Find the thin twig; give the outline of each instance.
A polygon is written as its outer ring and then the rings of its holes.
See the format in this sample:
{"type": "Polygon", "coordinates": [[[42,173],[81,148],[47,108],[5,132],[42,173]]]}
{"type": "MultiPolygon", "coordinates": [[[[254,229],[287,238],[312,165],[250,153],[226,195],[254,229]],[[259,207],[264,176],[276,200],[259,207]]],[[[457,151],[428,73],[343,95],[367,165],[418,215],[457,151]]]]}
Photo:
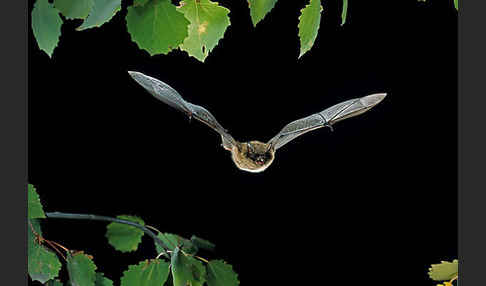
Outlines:
{"type": "MultiPolygon", "coordinates": [[[[194,257],[204,262],[208,263],[210,262],[206,259],[199,256],[185,253],[182,249],[179,250],[186,256],[194,257]]],[[[172,253],[174,251],[167,251],[168,253],[172,253]]],[[[160,255],[160,253],[158,257],[157,255],[157,259],[160,255]]]]}
{"type": "Polygon", "coordinates": [[[156,233],[161,233],[161,231],[154,227],[149,225],[146,225],[146,227],[152,230],[158,232],[156,233]]]}
{"type": "MultiPolygon", "coordinates": [[[[67,219],[90,220],[94,220],[101,221],[114,222],[129,225],[137,228],[141,230],[146,234],[150,236],[155,242],[157,244],[165,249],[169,249],[165,243],[161,240],[150,230],[146,227],[137,223],[127,220],[103,216],[88,214],[63,213],[61,212],[46,212],[45,214],[47,218],[58,218],[67,219]]],[[[166,257],[171,258],[164,250],[163,253],[166,257]]]]}
{"type": "MultiPolygon", "coordinates": [[[[155,231],[162,236],[165,240],[171,244],[172,244],[172,241],[169,240],[166,235],[156,228],[152,226],[148,225],[146,225],[146,227],[151,229],[155,231]]],[[[156,256],[156,260],[157,259],[159,258],[161,254],[163,254],[162,252],[160,253],[156,256]]],[[[172,249],[178,246],[174,246],[169,249],[172,249]]],[[[167,250],[167,253],[171,253],[171,251],[167,250]]]]}
{"type": "Polygon", "coordinates": [[[199,256],[194,255],[194,257],[206,263],[209,263],[209,261],[199,256]]]}
{"type": "Polygon", "coordinates": [[[35,230],[32,225],[31,221],[29,219],[29,225],[32,232],[36,238],[39,244],[41,245],[45,242],[53,249],[65,260],[66,260],[66,258],[63,254],[56,246],[56,244],[63,248],[67,251],[68,250],[61,245],[52,241],[50,241],[44,238],[38,233],[35,230]]]}
{"type": "Polygon", "coordinates": [[[458,275],[456,275],[456,276],[452,278],[452,279],[448,282],[452,284],[452,282],[458,279],[458,275]]]}
{"type": "Polygon", "coordinates": [[[31,230],[34,235],[39,241],[40,244],[41,242],[42,237],[36,232],[32,225],[31,221],[29,219],[29,225],[31,230]]]}
{"type": "Polygon", "coordinates": [[[53,242],[46,239],[43,239],[44,243],[45,242],[53,249],[65,260],[67,260],[63,253],[59,250],[53,242]]]}
{"type": "Polygon", "coordinates": [[[163,252],[162,252],[158,254],[155,259],[159,259],[162,254],[163,256],[163,252]]]}
{"type": "MultiPolygon", "coordinates": [[[[210,262],[206,259],[202,257],[195,255],[189,254],[185,252],[181,249],[179,250],[186,256],[191,256],[196,258],[206,263],[208,263],[210,262]]],[[[168,239],[167,238],[164,233],[161,232],[161,231],[154,227],[149,225],[146,225],[146,227],[151,229],[157,232],[161,235],[169,242],[172,244],[172,242],[168,239]]],[[[157,259],[164,253],[160,253],[156,256],[156,260],[157,259]]],[[[173,252],[168,250],[167,253],[171,253],[173,252]]],[[[178,246],[174,246],[174,248],[176,247],[178,246]]]]}
{"type": "Polygon", "coordinates": [[[64,251],[69,252],[69,249],[68,249],[62,245],[54,241],[50,241],[53,243],[57,246],[63,249],[64,251]]]}

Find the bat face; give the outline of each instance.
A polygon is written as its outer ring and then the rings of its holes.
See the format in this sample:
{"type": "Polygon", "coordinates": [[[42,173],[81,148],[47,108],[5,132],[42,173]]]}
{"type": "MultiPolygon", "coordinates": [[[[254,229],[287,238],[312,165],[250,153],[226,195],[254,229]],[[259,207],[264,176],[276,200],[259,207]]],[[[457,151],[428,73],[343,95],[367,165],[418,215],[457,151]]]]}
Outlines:
{"type": "Polygon", "coordinates": [[[240,170],[251,172],[262,172],[271,165],[275,157],[275,152],[280,148],[292,140],[308,132],[324,127],[330,127],[341,120],[356,116],[367,111],[383,100],[387,94],[379,93],[352,99],[336,104],[322,111],[294,121],[288,124],[276,135],[271,140],[266,143],[255,141],[251,141],[242,143],[237,141],[223,128],[212,114],[207,109],[184,100],[180,94],[168,85],[161,81],[138,72],[129,71],[130,76],[156,98],[192,118],[202,122],[221,135],[222,145],[226,150],[231,151],[233,161],[240,170]]]}
{"type": "Polygon", "coordinates": [[[231,150],[232,154],[232,158],[237,167],[241,170],[252,172],[261,172],[271,165],[275,157],[275,150],[268,144],[257,141],[252,141],[248,142],[238,143],[231,150]]]}

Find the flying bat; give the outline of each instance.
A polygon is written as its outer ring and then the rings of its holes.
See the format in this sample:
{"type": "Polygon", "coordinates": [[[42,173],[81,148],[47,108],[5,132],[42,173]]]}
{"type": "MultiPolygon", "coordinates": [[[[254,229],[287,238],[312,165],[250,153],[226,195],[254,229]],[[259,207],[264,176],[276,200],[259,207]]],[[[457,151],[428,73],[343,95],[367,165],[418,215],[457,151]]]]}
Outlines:
{"type": "Polygon", "coordinates": [[[292,122],[287,125],[275,136],[266,143],[258,141],[238,142],[220,125],[216,119],[209,111],[202,107],[185,101],[178,92],[165,83],[149,76],[143,74],[139,72],[129,71],[130,76],[156,98],[187,115],[190,118],[194,118],[204,123],[219,133],[222,139],[222,146],[227,150],[231,152],[233,161],[238,168],[245,171],[254,172],[262,172],[271,165],[274,160],[276,151],[293,139],[310,131],[323,127],[328,127],[332,129],[332,125],[341,120],[355,116],[363,113],[370,109],[385,98],[386,93],[378,93],[359,98],[351,99],[340,103],[328,108],[323,111],[292,122]]]}

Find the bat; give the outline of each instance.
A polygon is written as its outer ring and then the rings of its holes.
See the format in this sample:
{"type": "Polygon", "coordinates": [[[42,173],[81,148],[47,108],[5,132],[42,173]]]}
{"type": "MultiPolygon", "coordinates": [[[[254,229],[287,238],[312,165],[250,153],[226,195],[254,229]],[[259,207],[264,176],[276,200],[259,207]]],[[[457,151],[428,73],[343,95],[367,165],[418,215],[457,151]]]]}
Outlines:
{"type": "Polygon", "coordinates": [[[236,166],[241,170],[255,173],[264,171],[272,164],[275,158],[275,152],[293,139],[310,131],[323,127],[328,127],[332,130],[334,124],[340,121],[363,113],[370,109],[380,102],[385,98],[386,93],[379,93],[366,96],[345,101],[328,108],[323,111],[292,122],[288,124],[276,135],[266,143],[258,141],[240,142],[236,141],[220,124],[216,119],[209,111],[202,107],[185,101],[179,93],[165,83],[159,80],[143,74],[139,72],[129,71],[130,76],[156,98],[170,106],[182,112],[191,118],[197,119],[219,133],[222,139],[222,146],[232,154],[232,159],[236,166]]]}

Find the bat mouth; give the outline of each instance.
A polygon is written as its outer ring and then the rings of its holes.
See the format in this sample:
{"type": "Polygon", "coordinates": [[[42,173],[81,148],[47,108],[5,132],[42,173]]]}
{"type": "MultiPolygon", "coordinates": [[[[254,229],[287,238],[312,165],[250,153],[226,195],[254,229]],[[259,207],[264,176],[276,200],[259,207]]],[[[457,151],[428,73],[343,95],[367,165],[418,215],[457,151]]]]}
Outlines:
{"type": "Polygon", "coordinates": [[[256,164],[261,166],[264,165],[265,161],[261,159],[259,159],[255,161],[256,164]]]}

